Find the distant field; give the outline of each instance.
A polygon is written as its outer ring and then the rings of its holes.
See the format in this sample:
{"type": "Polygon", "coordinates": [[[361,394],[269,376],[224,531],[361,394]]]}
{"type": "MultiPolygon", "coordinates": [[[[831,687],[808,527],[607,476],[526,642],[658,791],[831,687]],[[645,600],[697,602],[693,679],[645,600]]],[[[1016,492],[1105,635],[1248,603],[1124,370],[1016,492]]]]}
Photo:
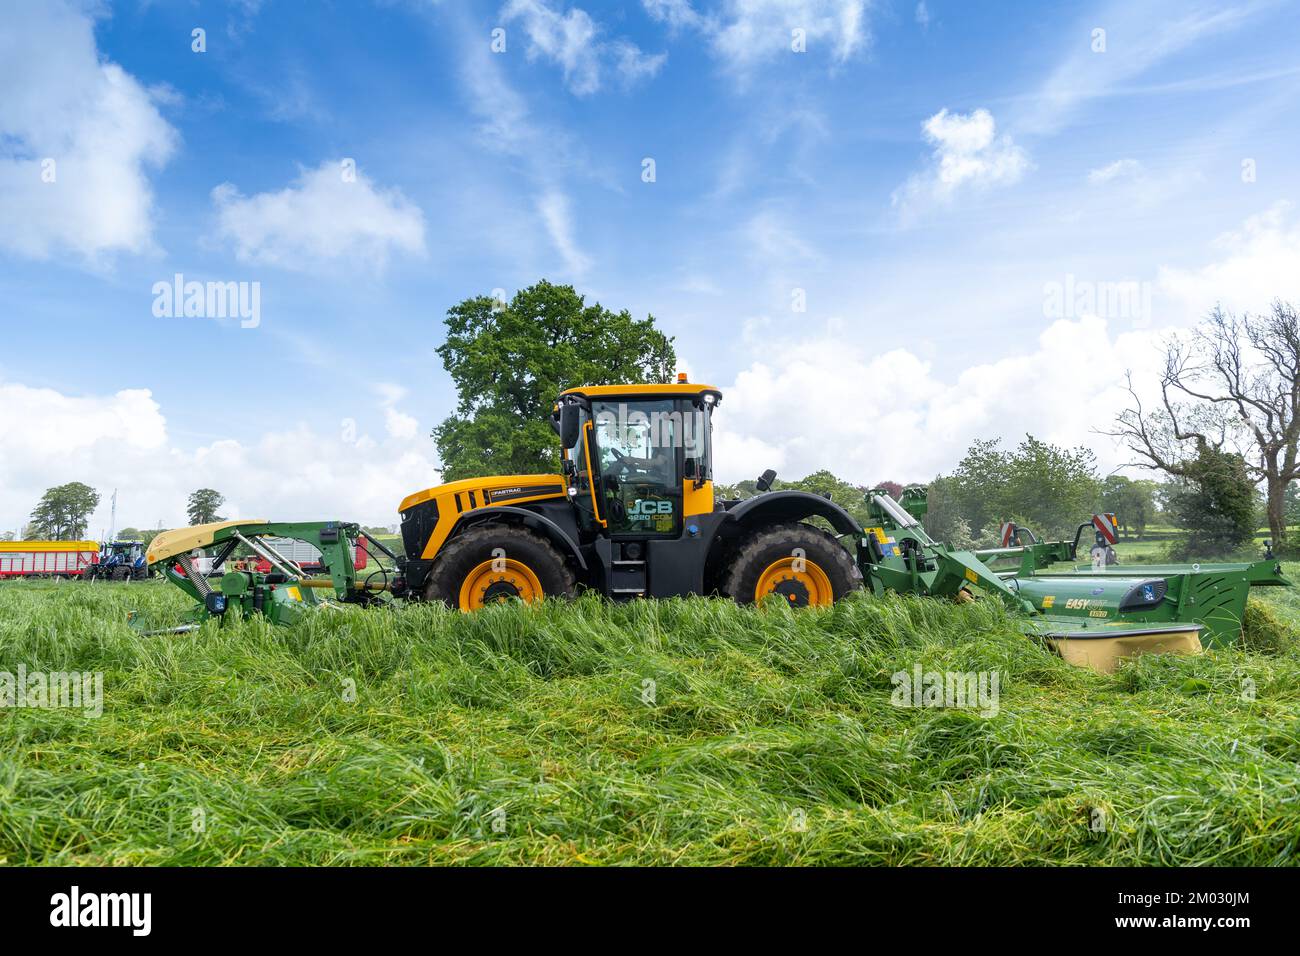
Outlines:
{"type": "MultiPolygon", "coordinates": [[[[1159,563],[1169,560],[1165,549],[1184,534],[1181,530],[1172,528],[1148,528],[1141,538],[1131,537],[1123,538],[1114,546],[1121,563],[1159,563]]],[[[1256,533],[1254,544],[1246,549],[1246,553],[1236,556],[1236,560],[1254,560],[1262,558],[1264,551],[1263,542],[1271,537],[1271,533],[1265,528],[1256,533]]],[[[1087,562],[1086,548],[1091,546],[1091,539],[1087,538],[1080,543],[1081,561],[1087,562]]],[[[1300,529],[1294,529],[1292,533],[1300,537],[1300,529]]]]}
{"type": "Polygon", "coordinates": [[[469,616],[429,607],[323,615],[294,631],[246,621],[176,637],[140,638],[124,624],[129,609],[159,626],[176,620],[186,601],[167,584],[0,584],[0,670],[103,671],[105,712],[97,720],[64,709],[0,711],[0,864],[332,864],[525,863],[583,864],[1273,864],[1294,862],[1300,850],[1300,694],[1299,600],[1278,588],[1253,613],[1276,618],[1270,652],[1218,651],[1196,658],[1146,657],[1111,678],[1072,668],[1026,639],[993,601],[963,606],[916,598],[856,598],[824,611],[752,610],[702,598],[615,606],[590,597],[569,605],[498,607],[469,616]],[[892,706],[890,675],[919,663],[928,671],[998,671],[1002,695],[997,715],[892,706]]]}

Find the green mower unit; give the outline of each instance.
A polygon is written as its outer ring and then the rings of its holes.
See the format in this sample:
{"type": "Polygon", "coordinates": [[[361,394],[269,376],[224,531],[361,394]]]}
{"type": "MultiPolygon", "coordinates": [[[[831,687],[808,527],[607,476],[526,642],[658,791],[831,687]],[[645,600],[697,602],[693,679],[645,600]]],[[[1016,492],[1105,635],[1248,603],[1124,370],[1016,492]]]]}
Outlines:
{"type": "Polygon", "coordinates": [[[890,590],[963,600],[971,599],[973,585],[1001,598],[1014,610],[1026,613],[1026,632],[1040,636],[1070,662],[1109,672],[1122,657],[1154,652],[1199,653],[1204,644],[1225,645],[1239,639],[1250,587],[1292,585],[1271,556],[1259,562],[1119,567],[1113,565],[1056,572],[1043,569],[1076,558],[1084,528],[1107,526],[1103,515],[1080,526],[1073,541],[1042,542],[1025,529],[1013,529],[1030,540],[1023,544],[973,551],[955,551],[928,538],[919,522],[927,507],[924,487],[906,488],[901,505],[879,489],[867,495],[875,527],[869,527],[864,575],[875,591],[890,590]],[[998,571],[989,565],[1009,561],[1016,567],[998,571]]]}
{"type": "Polygon", "coordinates": [[[381,544],[363,536],[359,525],[335,521],[295,523],[279,523],[256,520],[235,520],[196,526],[159,534],[150,545],[148,556],[149,567],[160,566],[165,577],[197,602],[187,625],[177,630],[189,630],[208,619],[221,618],[237,609],[242,616],[262,615],[275,624],[289,625],[320,609],[377,603],[382,593],[392,589],[393,571],[382,566],[360,581],[356,556],[373,556],[369,549],[374,548],[397,564],[397,557],[381,544]],[[327,577],[311,577],[277,550],[272,539],[291,539],[306,542],[318,550],[327,577]],[[202,574],[196,564],[195,552],[216,550],[209,575],[202,574]],[[270,571],[250,570],[248,566],[269,567],[270,571]],[[231,560],[240,552],[249,560],[231,560]]]}

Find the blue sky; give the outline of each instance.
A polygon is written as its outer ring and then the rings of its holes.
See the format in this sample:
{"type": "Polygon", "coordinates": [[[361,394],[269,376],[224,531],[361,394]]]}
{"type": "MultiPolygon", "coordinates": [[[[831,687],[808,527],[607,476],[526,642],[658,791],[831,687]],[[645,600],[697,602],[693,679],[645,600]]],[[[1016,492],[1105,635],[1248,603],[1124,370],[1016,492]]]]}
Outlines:
{"type": "Polygon", "coordinates": [[[390,524],[403,494],[437,482],[430,428],[453,410],[455,396],[436,356],[446,308],[463,298],[552,279],[615,308],[653,316],[675,338],[684,369],[727,390],[718,424],[720,475],[733,481],[772,466],[789,478],[825,466],[855,481],[923,480],[951,467],[972,438],[1023,435],[1094,446],[1106,471],[1125,460],[1096,430],[1114,417],[1122,372],[1153,373],[1160,337],[1193,321],[1217,300],[1242,311],[1300,295],[1300,68],[1295,2],[1005,3],[725,0],[434,2],[81,2],[13,5],[0,26],[0,290],[6,309],[0,371],[0,528],[17,528],[45,486],[78,479],[119,494],[119,525],[180,524],[185,492],[206,484],[226,492],[232,516],[353,518],[390,524]],[[260,321],[156,315],[154,286],[180,273],[189,281],[258,283],[260,321]]]}

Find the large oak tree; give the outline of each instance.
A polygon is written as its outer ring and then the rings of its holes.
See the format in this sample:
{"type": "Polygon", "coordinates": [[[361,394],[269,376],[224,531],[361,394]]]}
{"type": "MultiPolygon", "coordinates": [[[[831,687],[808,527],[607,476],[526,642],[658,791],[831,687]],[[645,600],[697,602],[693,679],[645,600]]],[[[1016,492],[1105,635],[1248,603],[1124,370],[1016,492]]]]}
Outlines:
{"type": "Polygon", "coordinates": [[[580,385],[669,382],[677,363],[672,339],[657,329],[652,315],[638,321],[626,310],[616,313],[596,303],[589,304],[570,286],[558,286],[544,280],[518,292],[508,304],[483,295],[467,299],[447,311],[447,340],[437,350],[458,391],[457,414],[445,420],[432,432],[443,464],[443,481],[490,475],[553,472],[559,467],[558,442],[548,422],[554,400],[563,389],[580,385]]]}

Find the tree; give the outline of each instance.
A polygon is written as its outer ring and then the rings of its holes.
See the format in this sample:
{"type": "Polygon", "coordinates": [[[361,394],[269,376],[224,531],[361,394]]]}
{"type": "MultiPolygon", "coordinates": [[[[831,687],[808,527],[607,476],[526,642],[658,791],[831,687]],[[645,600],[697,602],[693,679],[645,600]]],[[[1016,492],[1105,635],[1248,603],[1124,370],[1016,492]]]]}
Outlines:
{"type": "Polygon", "coordinates": [[[213,489],[203,488],[192,492],[187,501],[187,516],[192,525],[205,524],[223,520],[217,513],[225,502],[225,497],[213,489]]]}
{"type": "Polygon", "coordinates": [[[127,527],[117,533],[117,539],[123,541],[139,541],[147,547],[157,535],[162,532],[155,530],[143,530],[132,527],[127,527]]]}
{"type": "Polygon", "coordinates": [[[11,542],[15,540],[15,533],[11,531],[7,531],[5,532],[0,532],[0,542],[11,542]]]}
{"type": "Polygon", "coordinates": [[[100,496],[94,489],[80,482],[74,482],[48,489],[31,515],[30,533],[36,537],[49,540],[77,540],[84,537],[90,515],[99,504],[100,496]]]}
{"type": "Polygon", "coordinates": [[[967,523],[970,529],[977,538],[992,526],[1009,517],[1005,494],[1009,479],[1006,457],[997,440],[974,440],[951,478],[950,490],[958,513],[967,523]]]}
{"type": "MultiPolygon", "coordinates": [[[[772,490],[789,490],[802,491],[826,497],[843,508],[861,524],[865,525],[869,523],[870,514],[866,503],[867,487],[853,484],[823,469],[802,478],[790,481],[778,479],[773,483],[772,490]]],[[[715,497],[728,500],[743,500],[759,494],[756,479],[748,479],[734,485],[715,484],[715,497]]]]}
{"type": "Polygon", "coordinates": [[[1268,524],[1275,546],[1283,548],[1286,542],[1285,496],[1287,485],[1300,475],[1300,318],[1293,306],[1275,300],[1268,314],[1236,316],[1218,307],[1187,337],[1166,342],[1165,366],[1160,381],[1160,407],[1145,409],[1129,377],[1130,406],[1119,415],[1112,435],[1121,439],[1140,459],[1136,464],[1196,483],[1206,474],[1202,465],[1211,451],[1235,454],[1242,459],[1251,480],[1264,483],[1268,524]]]}
{"type": "Polygon", "coordinates": [[[1202,445],[1196,459],[1184,465],[1185,475],[1169,498],[1169,511],[1177,524],[1188,531],[1186,539],[1172,549],[1172,556],[1181,558],[1210,557],[1229,554],[1252,540],[1257,526],[1256,490],[1245,461],[1240,455],[1202,445]]]}
{"type": "Polygon", "coordinates": [[[1300,485],[1292,481],[1287,487],[1284,497],[1284,515],[1288,527],[1300,524],[1300,485]]]}
{"type": "MultiPolygon", "coordinates": [[[[745,500],[758,494],[756,479],[748,479],[735,484],[725,484],[714,482],[715,497],[727,500],[745,500]]],[[[778,479],[777,486],[782,483],[778,479]]]]}
{"type": "Polygon", "coordinates": [[[778,486],[783,489],[803,491],[824,496],[829,496],[830,500],[842,507],[862,526],[869,522],[870,515],[866,502],[866,495],[869,489],[863,486],[858,486],[837,477],[827,470],[822,469],[801,479],[790,482],[777,482],[778,486]]]}
{"type": "Polygon", "coordinates": [[[951,515],[964,519],[973,538],[992,540],[1001,521],[1010,520],[1042,536],[1063,537],[1070,535],[1080,522],[1095,510],[1101,493],[1093,453],[1086,448],[1064,449],[1028,435],[1013,452],[1001,449],[999,440],[978,440],[973,443],[943,491],[951,497],[951,504],[944,503],[951,515]]]}
{"type": "Polygon", "coordinates": [[[446,419],[432,431],[443,465],[443,481],[488,475],[548,472],[559,469],[558,443],[548,421],[554,401],[563,389],[583,384],[658,383],[669,382],[677,361],[671,338],[656,329],[653,315],[638,321],[626,310],[616,314],[596,303],[590,305],[570,286],[556,286],[544,280],[518,292],[508,305],[483,295],[465,300],[447,311],[447,340],[437,350],[458,391],[457,415],[446,419]]]}
{"type": "Polygon", "coordinates": [[[1067,537],[1098,508],[1100,497],[1100,482],[1096,473],[1094,453],[1083,447],[1071,449],[1059,447],[1028,436],[1008,458],[1007,511],[1017,523],[1054,538],[1067,537]]]}
{"type": "Polygon", "coordinates": [[[1136,480],[1120,475],[1110,475],[1101,484],[1101,506],[1103,510],[1115,514],[1123,534],[1127,537],[1131,528],[1139,539],[1144,534],[1146,526],[1156,512],[1155,497],[1158,486],[1156,482],[1145,479],[1136,480]]]}
{"type": "Polygon", "coordinates": [[[923,525],[928,535],[935,540],[960,550],[971,550],[978,544],[971,530],[969,522],[962,514],[954,479],[940,475],[928,484],[926,498],[927,510],[923,520],[923,525]]]}
{"type": "Polygon", "coordinates": [[[896,500],[900,499],[904,490],[904,485],[898,482],[890,480],[877,482],[875,486],[882,489],[893,498],[896,500]]]}

